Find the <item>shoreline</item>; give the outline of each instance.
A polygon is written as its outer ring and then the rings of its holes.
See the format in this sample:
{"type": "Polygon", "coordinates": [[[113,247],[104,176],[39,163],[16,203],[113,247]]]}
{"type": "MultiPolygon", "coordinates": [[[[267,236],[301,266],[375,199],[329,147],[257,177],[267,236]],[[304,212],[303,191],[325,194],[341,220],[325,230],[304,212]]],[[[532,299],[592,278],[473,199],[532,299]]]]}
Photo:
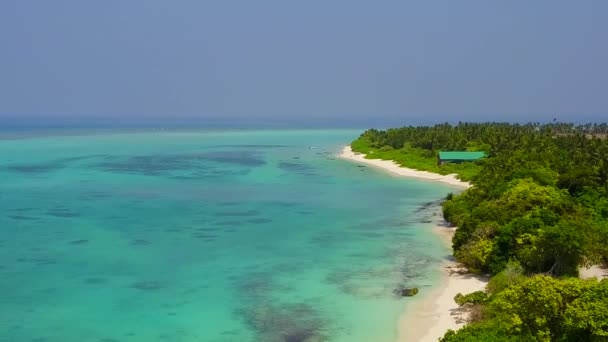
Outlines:
{"type": "MultiPolygon", "coordinates": [[[[484,290],[488,281],[488,277],[470,273],[455,261],[451,254],[450,259],[441,263],[440,270],[440,282],[437,288],[432,289],[417,301],[415,301],[404,310],[398,320],[398,335],[397,342],[436,342],[449,330],[458,330],[467,324],[468,312],[462,310],[453,299],[458,293],[467,294],[472,292],[484,290]]],[[[456,228],[448,228],[437,222],[432,231],[449,247],[456,228]]]]}
{"type": "Polygon", "coordinates": [[[366,159],[364,154],[353,151],[349,145],[346,145],[338,155],[341,158],[354,161],[385,170],[393,174],[400,176],[415,178],[423,180],[439,182],[445,183],[454,186],[465,188],[468,188],[472,185],[468,182],[457,179],[455,174],[443,175],[426,171],[422,171],[400,166],[395,162],[391,160],[373,159],[366,159]]]}
{"type": "MultiPolygon", "coordinates": [[[[488,281],[486,277],[471,274],[462,269],[450,255],[451,259],[441,263],[441,276],[439,285],[434,289],[415,299],[404,311],[398,319],[397,328],[398,335],[397,342],[435,342],[445,334],[449,329],[456,330],[461,328],[466,324],[465,319],[468,314],[461,311],[453,299],[456,294],[461,293],[465,294],[484,289],[488,281]]],[[[440,182],[468,189],[472,184],[457,179],[454,174],[444,175],[402,167],[393,161],[376,159],[365,159],[365,154],[355,153],[347,144],[339,154],[340,158],[376,167],[382,169],[398,176],[409,177],[430,181],[440,182]]],[[[440,221],[436,221],[433,231],[448,247],[456,228],[448,228],[440,221]]]]}

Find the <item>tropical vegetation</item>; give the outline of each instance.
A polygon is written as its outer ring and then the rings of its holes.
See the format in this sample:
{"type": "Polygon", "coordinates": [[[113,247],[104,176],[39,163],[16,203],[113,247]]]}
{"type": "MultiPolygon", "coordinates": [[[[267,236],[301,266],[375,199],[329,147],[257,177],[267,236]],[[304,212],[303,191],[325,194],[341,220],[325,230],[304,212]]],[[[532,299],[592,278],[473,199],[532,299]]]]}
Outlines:
{"type": "Polygon", "coordinates": [[[474,186],[458,195],[449,195],[443,205],[444,219],[458,227],[452,242],[455,257],[472,271],[493,275],[486,292],[459,296],[456,300],[461,304],[468,303],[476,308],[475,322],[456,332],[448,332],[443,341],[608,341],[608,281],[585,281],[577,279],[579,267],[601,264],[608,260],[608,124],[574,125],[554,122],[549,124],[470,123],[444,124],[426,127],[406,127],[383,130],[369,129],[351,144],[354,151],[365,153],[370,158],[392,159],[404,166],[446,174],[455,173],[474,186]],[[485,151],[488,157],[474,162],[438,165],[436,156],[439,151],[485,151]]]}

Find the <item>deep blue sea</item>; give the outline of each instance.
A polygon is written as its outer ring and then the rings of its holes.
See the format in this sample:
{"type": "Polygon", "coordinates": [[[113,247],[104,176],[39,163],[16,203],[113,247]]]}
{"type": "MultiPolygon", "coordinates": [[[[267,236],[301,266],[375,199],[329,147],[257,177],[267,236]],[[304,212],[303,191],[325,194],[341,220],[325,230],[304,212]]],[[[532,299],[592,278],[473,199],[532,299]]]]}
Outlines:
{"type": "Polygon", "coordinates": [[[392,290],[399,285],[420,287],[422,295],[439,280],[438,265],[450,251],[431,230],[432,204],[454,190],[440,184],[402,178],[336,158],[337,152],[362,132],[354,130],[203,130],[50,134],[32,134],[0,140],[0,341],[78,342],[229,341],[299,342],[328,341],[353,342],[394,341],[398,318],[410,300],[393,297],[392,290]]]}

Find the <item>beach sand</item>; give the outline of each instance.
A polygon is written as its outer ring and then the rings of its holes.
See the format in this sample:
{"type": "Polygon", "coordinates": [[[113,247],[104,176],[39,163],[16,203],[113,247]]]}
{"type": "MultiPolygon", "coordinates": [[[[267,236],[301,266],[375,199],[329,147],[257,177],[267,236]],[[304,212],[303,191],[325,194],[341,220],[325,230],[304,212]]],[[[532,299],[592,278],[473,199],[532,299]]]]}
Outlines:
{"type": "Polygon", "coordinates": [[[580,268],[579,271],[579,276],[581,279],[585,279],[598,278],[596,279],[601,280],[607,278],[608,278],[608,267],[599,265],[598,265],[587,268],[580,268]]]}
{"type": "Polygon", "coordinates": [[[400,176],[411,177],[425,180],[443,182],[452,185],[466,188],[470,187],[470,183],[457,179],[455,174],[446,175],[442,175],[426,171],[422,171],[400,166],[395,161],[376,159],[366,159],[364,154],[353,152],[350,146],[345,146],[339,156],[345,159],[351,160],[368,165],[380,168],[400,176]]]}
{"type": "MultiPolygon", "coordinates": [[[[450,329],[457,330],[465,325],[467,314],[460,311],[453,298],[459,293],[466,294],[484,289],[487,283],[487,277],[468,274],[452,259],[442,263],[442,279],[440,287],[413,300],[400,318],[398,324],[398,342],[425,342],[430,341],[435,342],[450,329]]],[[[350,146],[345,146],[339,157],[383,169],[396,175],[446,183],[455,186],[466,188],[470,187],[470,183],[461,181],[453,175],[443,175],[401,167],[393,161],[374,159],[365,159],[365,155],[353,152],[350,146]]],[[[437,222],[434,232],[438,234],[446,244],[450,245],[455,229],[448,227],[442,222],[437,222]]]]}

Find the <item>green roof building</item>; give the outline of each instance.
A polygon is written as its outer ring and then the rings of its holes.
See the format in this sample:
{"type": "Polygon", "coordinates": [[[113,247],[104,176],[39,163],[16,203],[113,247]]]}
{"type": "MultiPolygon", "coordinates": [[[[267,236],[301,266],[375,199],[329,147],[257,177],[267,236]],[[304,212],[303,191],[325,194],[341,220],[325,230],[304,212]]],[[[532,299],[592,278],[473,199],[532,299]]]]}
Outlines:
{"type": "Polygon", "coordinates": [[[460,163],[468,161],[474,161],[487,156],[485,152],[478,152],[456,151],[440,151],[438,158],[438,164],[441,165],[445,164],[447,162],[460,163]]]}

